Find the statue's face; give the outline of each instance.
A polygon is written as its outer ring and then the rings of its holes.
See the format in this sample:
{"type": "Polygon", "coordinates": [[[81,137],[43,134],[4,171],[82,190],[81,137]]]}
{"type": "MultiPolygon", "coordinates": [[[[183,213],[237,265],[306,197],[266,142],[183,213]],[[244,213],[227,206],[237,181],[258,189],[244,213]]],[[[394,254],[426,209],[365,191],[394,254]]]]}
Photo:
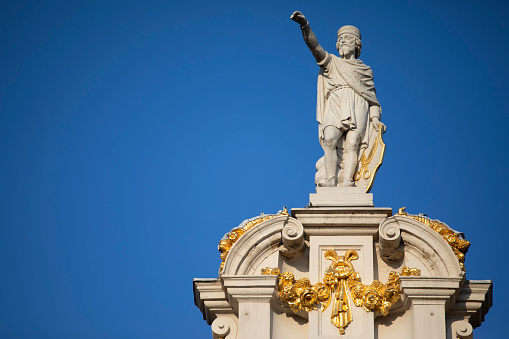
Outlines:
{"type": "Polygon", "coordinates": [[[351,54],[355,55],[355,51],[356,47],[355,42],[355,36],[351,34],[345,33],[346,34],[342,34],[338,37],[337,46],[339,54],[343,57],[351,54]]]}

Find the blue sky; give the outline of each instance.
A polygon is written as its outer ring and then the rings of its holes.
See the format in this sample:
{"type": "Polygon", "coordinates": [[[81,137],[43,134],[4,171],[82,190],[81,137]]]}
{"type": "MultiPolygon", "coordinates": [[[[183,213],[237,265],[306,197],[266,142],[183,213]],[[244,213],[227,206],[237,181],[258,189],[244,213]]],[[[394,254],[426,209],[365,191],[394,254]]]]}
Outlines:
{"type": "Polygon", "coordinates": [[[463,232],[472,243],[466,258],[467,278],[494,280],[494,304],[482,327],[473,331],[477,339],[500,336],[509,298],[509,266],[505,261],[509,151],[508,39],[507,2],[485,1],[213,1],[11,1],[0,4],[0,338],[210,338],[210,329],[193,303],[192,278],[216,278],[220,261],[217,246],[221,236],[250,216],[305,206],[314,187],[314,164],[321,155],[315,117],[317,65],[303,43],[299,27],[288,18],[295,9],[304,12],[324,49],[335,53],[335,34],[340,25],[351,24],[360,28],[363,38],[362,60],[373,68],[378,98],[382,106],[387,153],[372,190],[376,207],[406,207],[409,213],[425,213],[463,232]]]}

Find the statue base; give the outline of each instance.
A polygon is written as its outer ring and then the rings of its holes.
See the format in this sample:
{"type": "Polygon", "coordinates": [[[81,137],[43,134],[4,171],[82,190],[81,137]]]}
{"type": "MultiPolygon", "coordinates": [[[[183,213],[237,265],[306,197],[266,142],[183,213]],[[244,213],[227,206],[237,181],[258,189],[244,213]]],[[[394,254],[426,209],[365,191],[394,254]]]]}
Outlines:
{"type": "Polygon", "coordinates": [[[366,187],[316,187],[316,193],[310,193],[310,206],[313,207],[336,206],[353,207],[351,206],[364,207],[373,207],[373,193],[365,193],[366,187]]]}

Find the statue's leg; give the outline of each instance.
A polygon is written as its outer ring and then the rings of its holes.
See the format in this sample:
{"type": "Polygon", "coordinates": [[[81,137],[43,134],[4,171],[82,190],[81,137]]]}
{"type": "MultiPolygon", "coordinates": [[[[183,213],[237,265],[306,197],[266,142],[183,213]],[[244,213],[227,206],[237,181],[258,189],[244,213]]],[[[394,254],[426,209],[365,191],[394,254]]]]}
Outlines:
{"type": "Polygon", "coordinates": [[[344,186],[349,187],[353,187],[355,186],[353,178],[357,164],[358,158],[358,152],[361,139],[360,134],[354,130],[349,130],[346,135],[344,149],[345,147],[344,155],[343,170],[344,186]]]}
{"type": "Polygon", "coordinates": [[[324,153],[325,170],[326,174],[326,180],[318,183],[318,186],[329,187],[335,187],[337,184],[336,170],[338,161],[338,158],[336,150],[337,145],[342,134],[340,130],[333,126],[327,126],[324,130],[324,139],[323,143],[324,153]]]}

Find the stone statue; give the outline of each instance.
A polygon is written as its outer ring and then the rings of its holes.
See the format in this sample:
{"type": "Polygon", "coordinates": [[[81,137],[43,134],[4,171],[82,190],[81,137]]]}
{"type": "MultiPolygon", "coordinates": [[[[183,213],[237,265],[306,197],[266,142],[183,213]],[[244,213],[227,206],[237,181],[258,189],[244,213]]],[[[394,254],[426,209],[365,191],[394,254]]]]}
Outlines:
{"type": "Polygon", "coordinates": [[[341,57],[327,53],[320,45],[307,20],[302,13],[296,11],[291,15],[291,19],[300,24],[304,40],[320,67],[318,79],[317,100],[317,120],[319,124],[319,139],[324,151],[324,156],[317,164],[317,170],[324,166],[325,172],[321,176],[317,173],[317,187],[334,187],[338,186],[355,187],[355,181],[364,176],[365,180],[372,175],[371,186],[376,170],[369,173],[361,158],[373,138],[381,127],[384,132],[385,126],[380,122],[381,112],[374,85],[372,70],[359,59],[362,45],[360,32],[356,27],[348,25],[342,27],[338,30],[336,47],[341,57]]]}

